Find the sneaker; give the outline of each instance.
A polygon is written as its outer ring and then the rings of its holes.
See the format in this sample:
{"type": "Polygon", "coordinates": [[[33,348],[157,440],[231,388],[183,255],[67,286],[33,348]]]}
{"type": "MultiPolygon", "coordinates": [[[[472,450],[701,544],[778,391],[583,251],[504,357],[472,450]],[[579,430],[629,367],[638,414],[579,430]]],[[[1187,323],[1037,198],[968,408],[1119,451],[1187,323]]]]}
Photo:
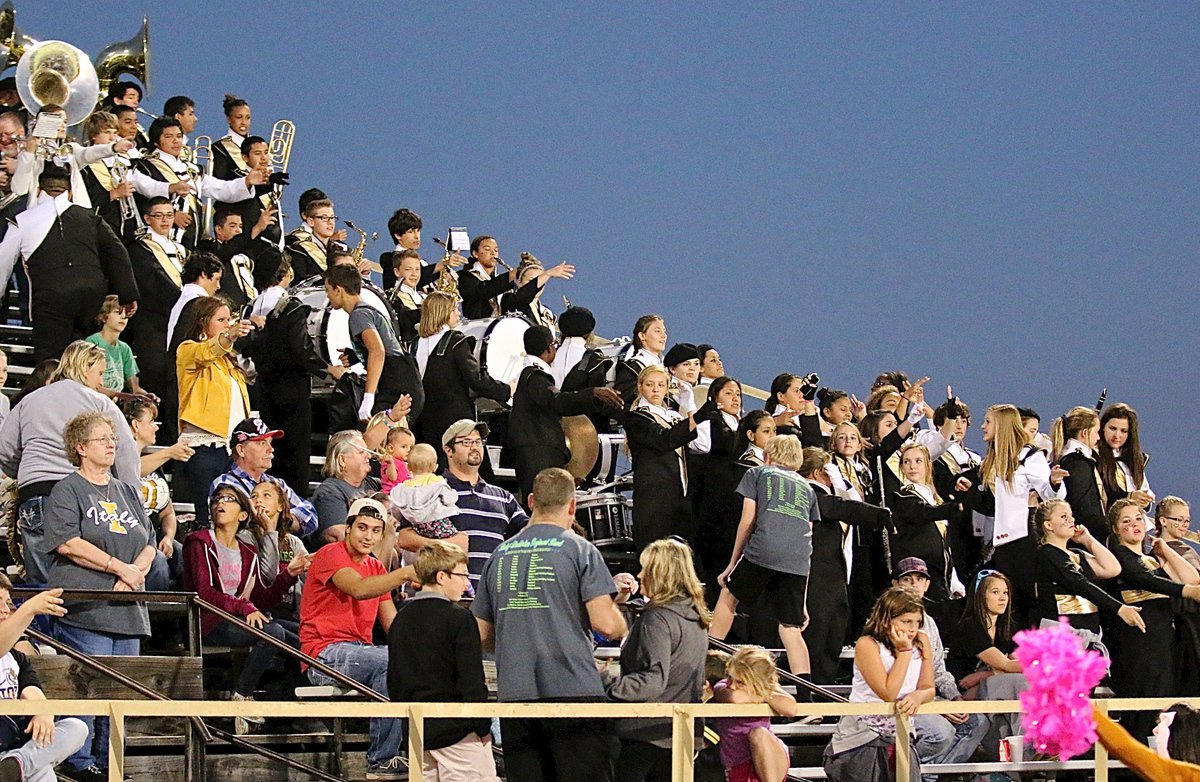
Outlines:
{"type": "MultiPolygon", "coordinates": [[[[265,718],[256,716],[234,717],[235,735],[247,735],[251,733],[255,727],[265,723],[265,718]]],[[[254,701],[253,696],[246,696],[235,692],[230,695],[231,701],[239,702],[254,701]]]]}
{"type": "Polygon", "coordinates": [[[7,757],[0,761],[0,782],[22,782],[23,778],[22,768],[16,757],[7,757]]]}
{"type": "Polygon", "coordinates": [[[366,780],[403,780],[408,778],[407,760],[402,756],[397,756],[381,763],[367,765],[366,780]]]}

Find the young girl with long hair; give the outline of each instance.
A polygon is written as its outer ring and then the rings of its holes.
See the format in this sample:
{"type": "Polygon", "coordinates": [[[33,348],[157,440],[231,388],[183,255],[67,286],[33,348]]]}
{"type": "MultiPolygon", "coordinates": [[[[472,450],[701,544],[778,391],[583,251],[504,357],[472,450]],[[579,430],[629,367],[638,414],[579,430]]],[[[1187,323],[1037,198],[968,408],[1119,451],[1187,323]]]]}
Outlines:
{"type": "Polygon", "coordinates": [[[1109,505],[1126,496],[1136,500],[1144,510],[1149,508],[1155,498],[1144,471],[1149,457],[1141,450],[1137,412],[1127,404],[1115,403],[1107,408],[1100,418],[1101,433],[1098,448],[1098,467],[1109,505]]]}
{"type": "MultiPolygon", "coordinates": [[[[769,717],[743,717],[739,718],[719,718],[714,722],[721,736],[720,753],[728,782],[785,782],[790,763],[787,748],[771,730],[769,717]]],[[[744,646],[732,655],[726,664],[726,677],[713,687],[714,700],[719,703],[752,704],[768,704],[778,716],[795,716],[796,700],[781,689],[774,658],[765,650],[755,646],[744,646]]]]}
{"type": "Polygon", "coordinates": [[[1078,406],[1054,421],[1051,431],[1055,464],[1067,473],[1064,479],[1067,500],[1070,504],[1076,520],[1088,528],[1097,539],[1103,541],[1107,539],[1109,530],[1105,511],[1109,504],[1100,474],[1097,451],[1100,439],[1100,423],[1098,414],[1091,408],[1078,406]]]}

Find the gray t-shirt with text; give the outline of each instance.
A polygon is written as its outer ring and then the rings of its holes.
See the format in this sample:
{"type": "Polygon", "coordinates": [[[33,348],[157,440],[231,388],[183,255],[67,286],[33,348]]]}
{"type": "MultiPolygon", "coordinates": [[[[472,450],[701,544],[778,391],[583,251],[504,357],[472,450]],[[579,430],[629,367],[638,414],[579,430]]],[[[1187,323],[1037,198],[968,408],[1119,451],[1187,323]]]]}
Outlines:
{"type": "Polygon", "coordinates": [[[590,542],[571,531],[552,524],[531,524],[512,538],[499,545],[484,566],[472,607],[475,616],[495,624],[498,695],[499,701],[528,701],[562,698],[604,697],[604,687],[593,657],[593,637],[585,604],[594,598],[615,593],[613,580],[599,551],[590,542]]]}
{"type": "Polygon", "coordinates": [[[794,471],[772,465],[753,467],[744,474],[737,489],[738,495],[756,502],[755,526],[742,554],[748,561],[776,572],[808,576],[812,552],[812,522],[820,518],[815,493],[806,480],[794,471]]]}
{"type": "Polygon", "coordinates": [[[395,334],[393,326],[387,316],[369,305],[361,302],[349,314],[349,328],[353,347],[360,360],[365,365],[367,357],[367,351],[361,335],[365,330],[373,329],[378,333],[387,356],[399,356],[403,354],[403,349],[395,334]]]}

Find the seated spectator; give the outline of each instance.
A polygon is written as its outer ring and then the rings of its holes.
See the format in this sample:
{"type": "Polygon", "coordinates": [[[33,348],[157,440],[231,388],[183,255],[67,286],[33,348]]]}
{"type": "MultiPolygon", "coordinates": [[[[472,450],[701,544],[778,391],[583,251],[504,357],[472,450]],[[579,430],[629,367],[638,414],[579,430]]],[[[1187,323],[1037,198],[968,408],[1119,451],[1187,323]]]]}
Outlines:
{"type": "MultiPolygon", "coordinates": [[[[247,527],[239,531],[239,539],[255,548],[263,564],[259,572],[267,585],[271,574],[289,568],[292,562],[300,558],[312,560],[301,539],[290,531],[295,525],[284,489],[280,483],[270,480],[265,480],[257,484],[251,494],[252,515],[247,527]]],[[[300,595],[303,587],[303,576],[299,576],[293,587],[283,596],[273,612],[273,617],[298,633],[300,595]]],[[[307,562],[301,569],[306,572],[308,566],[307,562]]]]}
{"type": "Polygon", "coordinates": [[[36,364],[23,384],[20,392],[11,401],[10,411],[27,396],[50,383],[58,368],[60,362],[59,358],[50,358],[36,364]]]}
{"type": "MultiPolygon", "coordinates": [[[[0,780],[40,782],[55,779],[53,769],[80,749],[87,737],[88,728],[80,719],[69,717],[56,721],[52,715],[19,716],[4,718],[0,732],[0,780]]],[[[31,651],[27,642],[13,644],[37,615],[60,616],[65,614],[60,589],[46,591],[24,601],[18,609],[12,609],[10,600],[11,584],[5,576],[0,575],[0,649],[6,650],[0,657],[0,667],[5,677],[5,686],[0,689],[0,700],[46,700],[38,678],[27,658],[31,651]]]]}
{"type": "MultiPolygon", "coordinates": [[[[986,734],[990,723],[986,715],[958,713],[954,714],[918,714],[913,720],[915,735],[915,746],[922,763],[962,763],[968,761],[986,734]]],[[[929,637],[936,697],[952,701],[963,701],[954,675],[947,670],[945,649],[937,622],[931,614],[926,613],[921,630],[929,637]]],[[[921,558],[909,557],[898,562],[893,579],[893,586],[905,587],[924,600],[931,586],[930,568],[921,558]]]]}
{"type": "Polygon", "coordinates": [[[106,362],[104,351],[80,339],[67,347],[50,383],[24,397],[0,426],[0,467],[6,475],[15,476],[18,483],[19,525],[27,584],[46,584],[52,548],[42,542],[46,498],[59,481],[75,472],[76,463],[64,448],[63,431],[67,422],[81,413],[91,411],[102,413],[114,422],[117,441],[113,475],[122,482],[136,485],[139,479],[138,450],[128,426],[116,405],[99,393],[106,362]]]}
{"type": "MultiPolygon", "coordinates": [[[[301,600],[300,638],[302,651],[382,694],[387,693],[388,653],[387,648],[373,645],[373,631],[377,620],[386,633],[397,614],[390,593],[415,577],[410,566],[390,572],[370,554],[382,536],[389,517],[386,508],[376,500],[361,497],[350,506],[344,540],[328,543],[314,555],[301,600]]],[[[406,769],[401,750],[403,727],[399,718],[377,718],[370,721],[370,744],[367,751],[367,780],[403,779],[406,769]]],[[[332,685],[336,682],[311,667],[307,675],[315,685],[332,685]]]]}
{"type": "MultiPolygon", "coordinates": [[[[771,730],[769,717],[744,717],[715,720],[720,736],[720,755],[729,780],[772,782],[785,782],[789,765],[788,749],[771,730]]],[[[776,715],[795,716],[796,700],[780,688],[775,660],[766,650],[755,646],[743,646],[726,661],[726,677],[713,686],[714,699],[719,703],[746,704],[768,704],[776,715]]]]}
{"type": "MultiPolygon", "coordinates": [[[[215,488],[210,501],[211,529],[199,530],[188,535],[183,549],[186,565],[185,588],[196,591],[201,599],[244,619],[246,624],[294,647],[299,647],[299,639],[294,630],[271,618],[270,612],[287,593],[308,564],[307,557],[297,558],[282,568],[258,556],[257,550],[239,537],[239,530],[253,515],[249,496],[231,484],[215,488]]],[[[215,644],[251,648],[238,674],[231,700],[240,701],[252,700],[263,675],[280,654],[276,648],[243,629],[206,612],[201,612],[201,629],[203,640],[215,644]]],[[[262,717],[237,717],[234,731],[239,735],[250,733],[251,724],[263,724],[262,717]]]]}
{"type": "Polygon", "coordinates": [[[194,452],[187,444],[180,443],[148,453],[148,449],[155,445],[159,424],[155,419],[159,410],[155,403],[144,397],[127,400],[122,406],[136,443],[142,454],[140,461],[141,477],[140,486],[145,509],[155,526],[158,550],[153,567],[147,579],[152,590],[165,590],[170,588],[170,580],[179,581],[183,572],[181,538],[168,484],[158,469],[172,460],[186,462],[194,452]]]}
{"type": "Polygon", "coordinates": [[[286,494],[294,522],[294,528],[288,531],[304,537],[317,529],[317,513],[312,503],[304,499],[282,481],[267,472],[272,464],[274,452],[272,441],[283,436],[283,432],[277,429],[272,430],[260,418],[247,418],[235,427],[229,441],[234,460],[228,472],[219,475],[212,483],[210,494],[223,485],[233,485],[249,495],[257,484],[264,480],[271,480],[279,484],[286,494]]]}
{"type": "MultiPolygon", "coordinates": [[[[54,588],[141,591],[155,555],[155,538],[136,483],[122,481],[109,475],[117,454],[114,419],[93,410],[73,417],[62,432],[65,454],[77,471],[61,479],[50,493],[43,546],[55,555],[47,578],[54,588]]],[[[90,655],[137,655],[140,651],[140,638],[151,633],[146,604],[96,600],[67,602],[68,614],[55,621],[54,636],[68,646],[90,655]]],[[[109,753],[107,718],[80,717],[88,727],[89,738],[66,762],[67,767],[92,779],[105,772],[109,753]]]]}
{"type": "Polygon", "coordinates": [[[113,399],[121,392],[144,394],[138,379],[138,366],[130,346],[119,338],[129,322],[129,314],[120,304],[116,295],[110,295],[105,298],[104,303],[96,319],[101,328],[99,332],[88,337],[84,340],[99,347],[106,353],[106,365],[101,392],[113,399]]]}
{"type": "MultiPolygon", "coordinates": [[[[457,604],[470,584],[466,552],[458,546],[435,540],[417,552],[414,571],[423,588],[399,612],[389,631],[388,691],[392,700],[404,702],[486,702],[489,698],[482,665],[482,650],[477,626],[471,613],[457,604]]],[[[491,749],[490,718],[440,719],[427,722],[424,739],[423,772],[429,780],[471,779],[480,782],[498,782],[491,749]]]]}
{"type": "MultiPolygon", "coordinates": [[[[488,431],[486,424],[465,419],[452,424],[442,436],[443,449],[447,455],[448,465],[445,477],[447,484],[458,493],[459,514],[455,518],[455,527],[468,537],[468,565],[472,575],[473,586],[477,586],[484,564],[499,545],[524,527],[529,518],[511,493],[481,479],[480,468],[484,458],[484,440],[488,431]]],[[[410,526],[402,524],[398,534],[397,547],[413,553],[429,541],[410,526]]]]}
{"type": "Polygon", "coordinates": [[[354,500],[380,491],[380,481],[370,476],[372,451],[366,446],[360,433],[352,429],[331,434],[328,442],[325,461],[322,472],[325,477],[313,493],[312,502],[317,514],[317,535],[320,545],[344,539],[347,525],[347,511],[354,500]]]}

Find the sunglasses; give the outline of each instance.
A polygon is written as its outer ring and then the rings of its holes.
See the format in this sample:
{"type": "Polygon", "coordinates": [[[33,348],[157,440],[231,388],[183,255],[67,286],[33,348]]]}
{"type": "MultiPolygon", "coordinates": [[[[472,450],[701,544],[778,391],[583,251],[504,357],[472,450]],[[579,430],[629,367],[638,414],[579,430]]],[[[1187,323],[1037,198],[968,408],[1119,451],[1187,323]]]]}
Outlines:
{"type": "Polygon", "coordinates": [[[999,570],[989,569],[983,569],[976,575],[975,584],[975,589],[978,589],[985,578],[995,575],[1002,575],[999,570]]]}

